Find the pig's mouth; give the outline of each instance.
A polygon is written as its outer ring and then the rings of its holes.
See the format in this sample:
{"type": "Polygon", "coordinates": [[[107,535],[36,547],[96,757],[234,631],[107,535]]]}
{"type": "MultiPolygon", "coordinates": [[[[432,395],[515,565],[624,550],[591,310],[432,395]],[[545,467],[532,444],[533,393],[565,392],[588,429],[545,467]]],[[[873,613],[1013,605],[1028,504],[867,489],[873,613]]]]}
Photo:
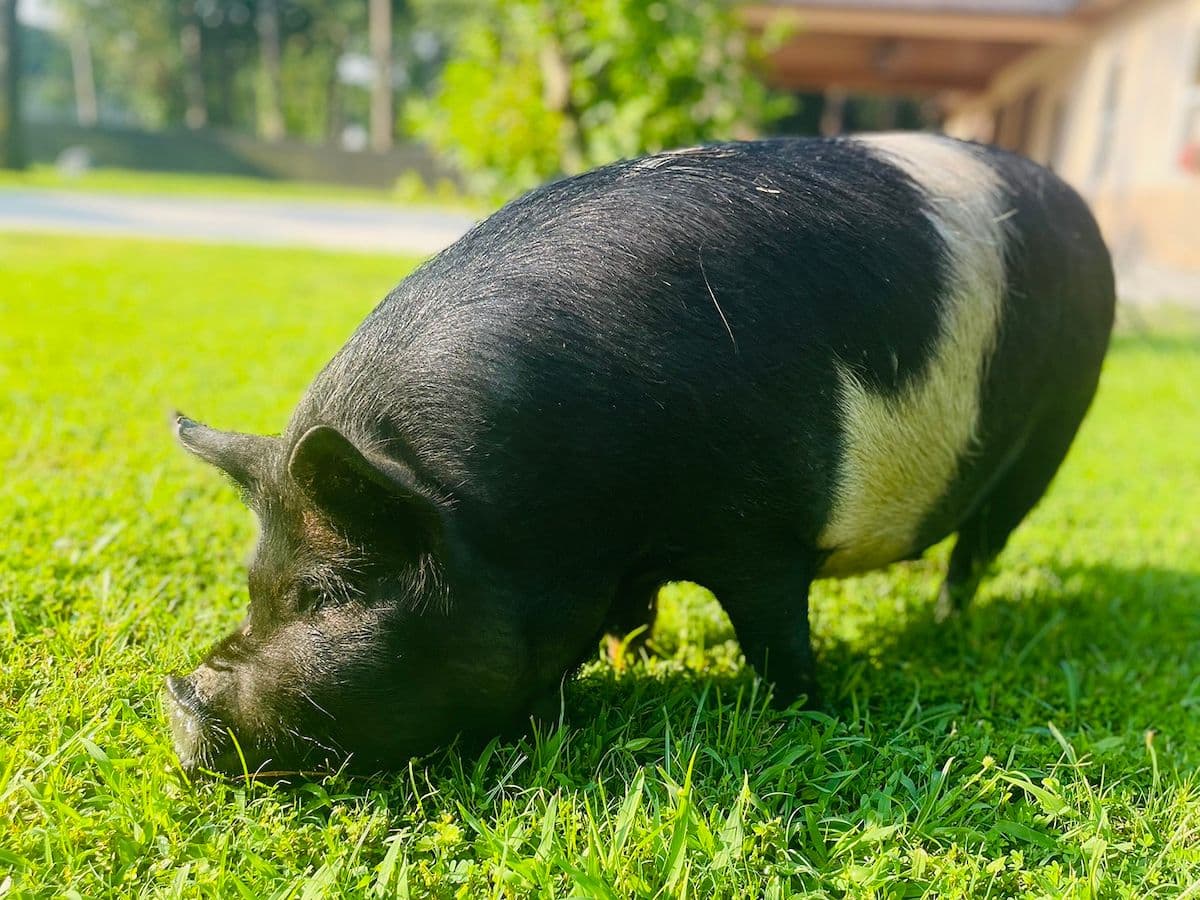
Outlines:
{"type": "Polygon", "coordinates": [[[333,749],[314,741],[308,752],[302,751],[301,741],[293,741],[290,747],[272,746],[270,742],[240,738],[228,724],[205,708],[190,679],[170,676],[165,680],[164,705],[176,753],[181,767],[189,778],[208,776],[226,777],[241,780],[270,780],[327,775],[347,769],[350,761],[333,749]],[[338,765],[333,761],[345,760],[338,765]]]}
{"type": "Polygon", "coordinates": [[[184,770],[190,772],[207,763],[213,733],[221,729],[221,724],[205,712],[200,703],[195,689],[188,680],[170,675],[166,680],[164,704],[177,756],[184,770]]]}
{"type": "Polygon", "coordinates": [[[228,726],[221,719],[205,709],[190,680],[171,675],[166,680],[164,703],[176,753],[182,769],[190,776],[209,774],[239,775],[251,778],[282,770],[280,762],[248,743],[239,740],[228,726]]]}

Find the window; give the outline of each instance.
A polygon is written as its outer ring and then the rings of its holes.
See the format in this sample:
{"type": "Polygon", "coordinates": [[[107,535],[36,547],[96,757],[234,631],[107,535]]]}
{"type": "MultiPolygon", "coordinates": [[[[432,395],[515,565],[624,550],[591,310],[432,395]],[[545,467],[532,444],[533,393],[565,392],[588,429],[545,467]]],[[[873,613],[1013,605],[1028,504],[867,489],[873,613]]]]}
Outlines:
{"type": "Polygon", "coordinates": [[[1183,96],[1183,129],[1180,159],[1183,166],[1194,171],[1200,171],[1200,32],[1196,33],[1193,43],[1192,61],[1188,82],[1185,86],[1183,96]]]}
{"type": "Polygon", "coordinates": [[[1104,175],[1111,161],[1116,137],[1116,124],[1119,105],[1122,71],[1119,61],[1114,60],[1109,67],[1101,108],[1095,153],[1093,157],[1092,178],[1097,180],[1104,175]]]}

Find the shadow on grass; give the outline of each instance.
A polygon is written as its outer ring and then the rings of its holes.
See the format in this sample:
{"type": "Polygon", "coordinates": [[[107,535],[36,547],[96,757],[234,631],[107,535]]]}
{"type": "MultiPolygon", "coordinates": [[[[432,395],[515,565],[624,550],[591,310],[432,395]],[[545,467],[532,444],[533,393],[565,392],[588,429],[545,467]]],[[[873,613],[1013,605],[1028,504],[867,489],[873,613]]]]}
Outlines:
{"type": "MultiPolygon", "coordinates": [[[[854,640],[824,638],[818,657],[819,676],[826,699],[816,716],[802,718],[764,708],[763,690],[747,668],[714,678],[683,671],[650,677],[638,670],[618,676],[602,668],[573,683],[566,696],[566,725],[600,732],[627,722],[625,733],[648,732],[658,742],[668,730],[677,736],[694,734],[722,736],[750,707],[766,721],[746,724],[761,731],[770,720],[801,723],[799,728],[767,729],[774,739],[805,743],[826,716],[860,734],[868,717],[871,735],[883,736],[918,721],[924,724],[913,735],[916,740],[938,741],[959,722],[985,723],[989,731],[1048,734],[1047,722],[1085,742],[1095,735],[1161,731],[1166,739],[1195,731],[1195,711],[1200,705],[1200,572],[1161,567],[1053,566],[1038,575],[1032,588],[1018,588],[1010,595],[987,595],[961,618],[940,624],[933,620],[933,600],[908,606],[909,619],[897,628],[889,617],[865,618],[854,640]]],[[[1193,744],[1184,737],[1175,748],[1175,763],[1189,766],[1193,744]]],[[[1046,749],[1057,756],[1059,746],[1048,740],[1046,749]]]]}
{"type": "Polygon", "coordinates": [[[928,896],[941,876],[938,866],[915,873],[888,868],[891,848],[914,845],[997,860],[1019,850],[1035,869],[1045,863],[1075,875],[1095,868],[1095,845],[1080,835],[1104,834],[1110,877],[1138,880],[1170,840],[1117,850],[1135,821],[1172,822],[1171,793],[1186,782],[1186,749],[1160,755],[1164,770],[1150,773],[1142,731],[1196,732],[1195,709],[1200,703],[1200,572],[1109,565],[1052,567],[1005,576],[1010,595],[993,588],[965,618],[941,626],[933,622],[933,598],[907,604],[908,623],[892,628],[896,611],[864,616],[855,640],[823,639],[820,666],[828,703],[822,712],[768,709],[762,684],[742,665],[701,677],[673,657],[643,662],[625,671],[595,664],[565,689],[562,723],[527,736],[440,751],[393,775],[312,783],[290,797],[304,820],[335,821],[340,801],[366,801],[382,811],[416,860],[436,856],[439,830],[457,821],[470,838],[459,853],[503,867],[518,858],[542,858],[550,878],[569,873],[631,828],[630,867],[656,884],[670,867],[664,855],[688,822],[684,844],[698,884],[714,876],[716,862],[698,834],[719,834],[735,808],[746,818],[735,839],[783,874],[788,889],[849,897],[847,877],[895,879],[905,890],[887,896],[928,896]],[[1078,748],[1066,767],[1060,738],[1078,748]],[[1045,804],[1086,819],[1048,816],[1045,804]]]}
{"type": "Polygon", "coordinates": [[[928,702],[956,701],[975,714],[1032,712],[1032,706],[1082,722],[1087,713],[1105,712],[1106,718],[1129,714],[1145,701],[1154,706],[1173,680],[1182,698],[1191,685],[1190,660],[1200,660],[1200,573],[1153,567],[1102,566],[1052,566],[1033,589],[1006,596],[985,596],[961,617],[941,625],[933,621],[932,604],[912,610],[912,618],[898,630],[865,624],[865,635],[852,643],[835,640],[825,645],[820,660],[832,715],[843,714],[867,701],[886,711],[908,703],[915,693],[928,702]],[[1095,695],[1101,686],[1119,692],[1118,703],[1095,695]]]}
{"type": "MultiPolygon", "coordinates": [[[[485,744],[463,744],[423,757],[408,774],[352,778],[347,786],[351,793],[371,787],[400,792],[397,802],[410,803],[414,770],[430,794],[445,790],[482,814],[504,797],[532,789],[593,791],[599,783],[619,790],[640,766],[680,781],[688,764],[695,764],[695,779],[721,792],[748,772],[759,775],[828,741],[834,732],[868,752],[903,733],[905,752],[930,755],[968,723],[1011,741],[1041,733],[1050,764],[1060,751],[1048,737],[1047,722],[1086,743],[1090,736],[1136,733],[1153,728],[1168,735],[1184,731],[1200,702],[1200,572],[1112,566],[1064,567],[1040,573],[1036,588],[1009,598],[992,594],[959,619],[939,625],[933,621],[933,602],[909,606],[910,619],[898,629],[867,618],[855,640],[824,639],[817,665],[827,701],[819,711],[772,710],[767,703],[767,689],[747,666],[703,676],[670,659],[646,661],[620,673],[608,665],[592,665],[564,687],[561,722],[485,744]]],[[[1182,768],[1194,751],[1180,746],[1174,762],[1182,768]]]]}

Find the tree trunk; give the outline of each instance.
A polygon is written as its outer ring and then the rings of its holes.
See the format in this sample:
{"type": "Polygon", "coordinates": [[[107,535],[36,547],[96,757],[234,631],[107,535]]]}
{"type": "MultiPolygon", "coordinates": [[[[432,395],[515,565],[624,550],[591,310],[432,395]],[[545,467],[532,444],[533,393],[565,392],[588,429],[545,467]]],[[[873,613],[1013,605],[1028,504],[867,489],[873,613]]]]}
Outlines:
{"type": "Polygon", "coordinates": [[[86,30],[86,24],[82,21],[78,21],[71,27],[69,35],[69,46],[72,68],[77,118],[79,124],[86,127],[96,126],[99,117],[94,75],[94,69],[90,43],[86,30]]]}
{"type": "Polygon", "coordinates": [[[238,70],[238,64],[229,47],[227,45],[216,48],[223,63],[218,66],[215,81],[210,77],[205,82],[205,96],[214,95],[216,100],[207,104],[209,109],[208,124],[231,128],[235,124],[237,111],[234,87],[234,78],[238,70]]]}
{"type": "MultiPolygon", "coordinates": [[[[572,79],[571,64],[563,49],[561,40],[556,33],[542,43],[539,53],[539,61],[543,82],[543,100],[547,108],[562,115],[563,126],[560,135],[559,157],[562,171],[567,174],[576,174],[584,169],[583,143],[578,111],[572,99],[572,79]]],[[[544,15],[553,16],[552,11],[547,6],[544,15]]]]}
{"type": "Polygon", "coordinates": [[[261,136],[270,141],[280,140],[286,131],[282,107],[281,38],[278,0],[259,0],[257,23],[261,64],[258,111],[258,123],[261,136]]]}
{"type": "Polygon", "coordinates": [[[331,49],[331,58],[326,85],[326,137],[329,142],[340,143],[345,123],[342,94],[339,77],[338,64],[345,48],[345,37],[339,34],[330,39],[331,49]]]}
{"type": "Polygon", "coordinates": [[[27,164],[22,125],[20,86],[20,53],[18,24],[16,14],[17,0],[0,0],[0,168],[23,169],[27,164]]]}
{"type": "Polygon", "coordinates": [[[196,129],[204,127],[208,121],[206,97],[201,51],[201,29],[199,21],[189,3],[180,30],[180,41],[183,60],[183,81],[185,105],[185,123],[189,128],[196,129]]]}
{"type": "Polygon", "coordinates": [[[374,66],[374,81],[372,86],[370,108],[370,132],[372,149],[378,152],[384,152],[392,148],[394,123],[394,101],[392,79],[392,0],[369,0],[369,38],[371,55],[374,66]]]}

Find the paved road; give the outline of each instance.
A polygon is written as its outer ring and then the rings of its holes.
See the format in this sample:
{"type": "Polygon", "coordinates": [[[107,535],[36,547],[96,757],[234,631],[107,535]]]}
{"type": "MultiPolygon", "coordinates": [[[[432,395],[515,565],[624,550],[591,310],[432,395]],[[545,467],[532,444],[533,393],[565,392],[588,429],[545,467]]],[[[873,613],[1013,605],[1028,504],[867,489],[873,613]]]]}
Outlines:
{"type": "Polygon", "coordinates": [[[200,197],[127,195],[49,190],[0,189],[0,230],[106,234],[254,244],[304,246],[357,251],[429,254],[443,248],[463,234],[474,222],[468,215],[449,212],[300,200],[247,199],[211,199],[200,197]]]}
{"type": "MultiPolygon", "coordinates": [[[[321,201],[258,199],[215,199],[185,196],[151,196],[0,188],[0,230],[89,233],[270,245],[288,245],[370,252],[431,254],[453,242],[474,223],[468,215],[443,211],[321,201]]],[[[1119,293],[1124,301],[1149,306],[1163,300],[1200,310],[1200,275],[1117,261],[1119,293]]]]}

